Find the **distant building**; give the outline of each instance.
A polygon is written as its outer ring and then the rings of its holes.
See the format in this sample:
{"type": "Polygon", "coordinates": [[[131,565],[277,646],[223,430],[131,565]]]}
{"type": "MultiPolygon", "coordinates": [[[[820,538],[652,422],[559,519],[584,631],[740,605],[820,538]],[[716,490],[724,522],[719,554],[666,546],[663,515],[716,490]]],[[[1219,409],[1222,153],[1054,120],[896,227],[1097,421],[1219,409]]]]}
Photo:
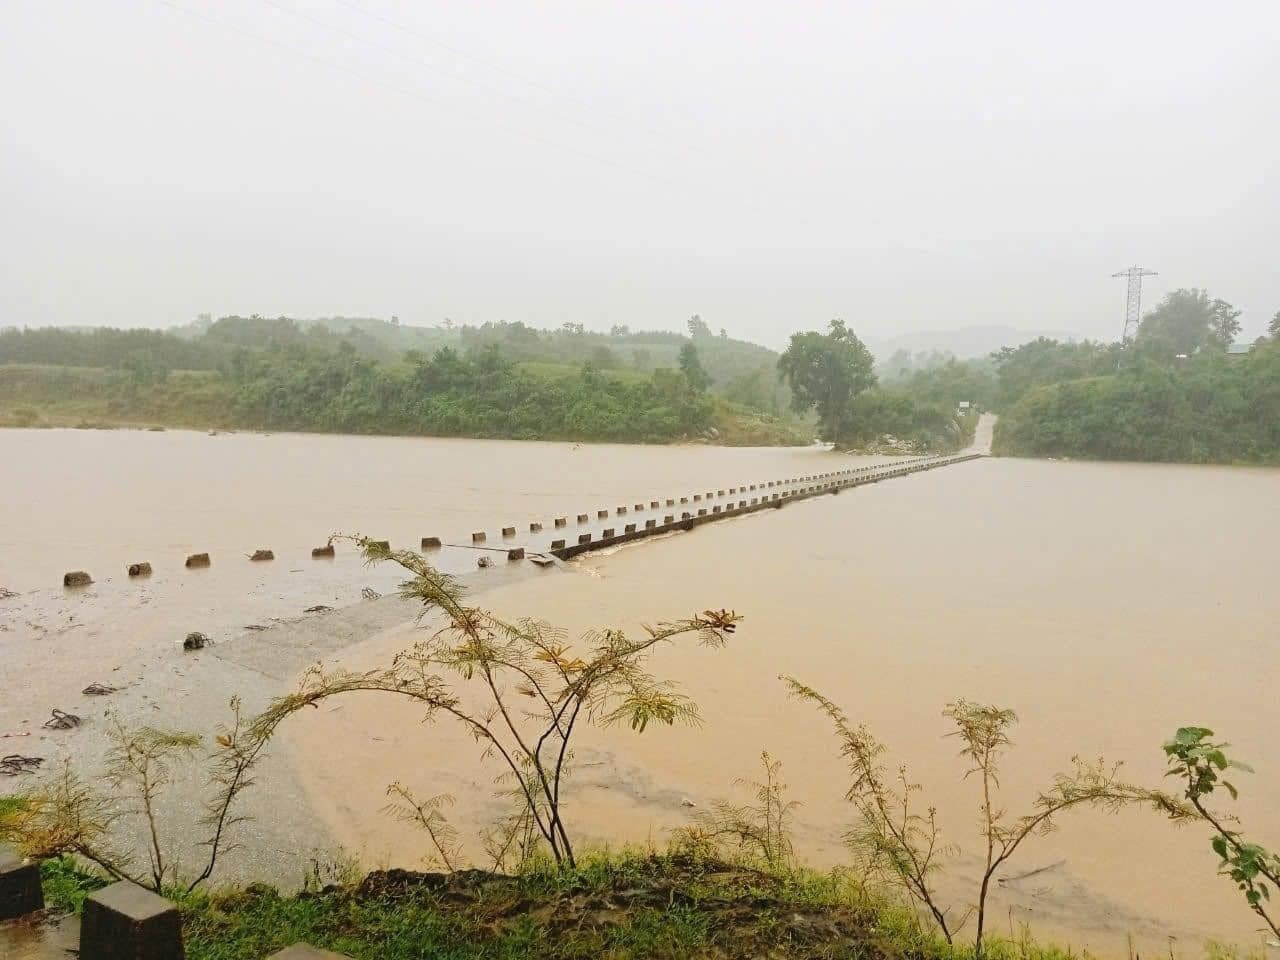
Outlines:
{"type": "Polygon", "coordinates": [[[1248,355],[1254,348],[1254,343],[1233,343],[1227,346],[1226,353],[1228,357],[1241,358],[1248,355]]]}

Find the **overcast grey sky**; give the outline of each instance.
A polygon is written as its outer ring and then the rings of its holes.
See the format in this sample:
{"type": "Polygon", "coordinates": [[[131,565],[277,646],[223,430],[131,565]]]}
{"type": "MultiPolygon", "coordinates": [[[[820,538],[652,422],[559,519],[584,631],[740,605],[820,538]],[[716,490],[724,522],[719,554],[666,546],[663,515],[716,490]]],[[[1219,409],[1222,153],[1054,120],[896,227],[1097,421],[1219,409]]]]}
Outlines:
{"type": "Polygon", "coordinates": [[[409,2],[405,0],[4,0],[0,5],[0,191],[0,324],[172,325],[208,313],[392,315],[410,323],[509,321],[676,328],[694,311],[734,335],[778,345],[790,331],[842,316],[864,337],[992,323],[1115,338],[1123,318],[1124,282],[1108,276],[1136,261],[1160,272],[1147,284],[1147,304],[1172,287],[1201,286],[1243,308],[1247,332],[1257,334],[1280,302],[1280,2],[759,2],[409,2]]]}

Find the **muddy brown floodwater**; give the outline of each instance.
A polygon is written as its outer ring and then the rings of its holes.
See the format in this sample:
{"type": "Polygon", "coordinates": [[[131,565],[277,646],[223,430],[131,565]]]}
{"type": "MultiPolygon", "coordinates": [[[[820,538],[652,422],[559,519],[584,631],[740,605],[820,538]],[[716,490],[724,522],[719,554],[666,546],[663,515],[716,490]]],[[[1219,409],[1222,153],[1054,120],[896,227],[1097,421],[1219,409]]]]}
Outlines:
{"type": "MultiPolygon", "coordinates": [[[[850,819],[843,768],[828,726],[809,708],[787,698],[776,676],[790,673],[823,690],[889,746],[888,763],[907,762],[959,853],[947,864],[946,897],[962,911],[976,870],[978,798],[940,710],[957,696],[1004,705],[1020,714],[1002,784],[1013,813],[1075,755],[1124,761],[1130,779],[1160,783],[1162,741],[1182,723],[1213,726],[1258,772],[1244,776],[1238,814],[1265,838],[1280,803],[1280,753],[1275,744],[1280,635],[1273,546],[1280,541],[1280,470],[988,460],[965,463],[635,544],[533,575],[505,567],[473,576],[475,600],[509,616],[541,616],[572,631],[639,624],[729,606],[747,617],[727,650],[668,649],[653,664],[701,703],[705,723],[696,729],[588,732],[580,746],[567,817],[586,840],[661,845],[692,811],[734,794],[733,779],[756,776],[762,749],[779,759],[797,810],[796,851],[817,866],[847,862],[839,837],[850,819]]],[[[817,450],[657,448],[338,437],[0,431],[0,584],[22,593],[0,604],[0,733],[28,729],[35,712],[92,680],[128,678],[119,702],[150,718],[192,709],[218,682],[248,687],[248,704],[289,687],[310,656],[356,669],[384,662],[421,630],[396,606],[357,603],[363,585],[389,590],[394,572],[362,569],[349,555],[314,565],[306,552],[333,529],[366,530],[405,544],[433,534],[459,543],[471,532],[636,501],[847,466],[850,459],[817,450]],[[172,652],[186,627],[208,631],[221,642],[201,663],[172,652]],[[50,587],[70,568],[88,568],[100,581],[85,592],[50,587]],[[123,579],[123,563],[151,559],[157,572],[147,585],[123,579]],[[215,553],[209,571],[182,571],[181,558],[197,548],[215,553]],[[296,619],[303,605],[348,607],[313,621],[296,619]],[[255,547],[273,547],[278,561],[264,566],[243,559],[255,547]]],[[[1020,927],[1110,956],[1124,955],[1130,935],[1145,949],[1196,957],[1206,936],[1257,944],[1256,924],[1216,865],[1203,831],[1175,829],[1148,812],[1081,812],[1065,817],[1057,834],[1029,841],[1010,866],[989,916],[997,933],[1020,927]]],[[[379,813],[389,781],[456,798],[449,818],[468,839],[503,812],[471,740],[446,726],[423,727],[413,709],[369,695],[334,702],[286,726],[277,765],[263,779],[272,797],[289,797],[288,824],[273,824],[269,802],[254,833],[281,859],[296,855],[298,831],[326,833],[369,865],[419,866],[427,850],[417,833],[379,813]]],[[[450,569],[474,569],[474,552],[458,548],[437,556],[450,569]]],[[[50,756],[80,740],[33,736],[50,756]]],[[[246,862],[239,876],[270,869],[246,862]]]]}

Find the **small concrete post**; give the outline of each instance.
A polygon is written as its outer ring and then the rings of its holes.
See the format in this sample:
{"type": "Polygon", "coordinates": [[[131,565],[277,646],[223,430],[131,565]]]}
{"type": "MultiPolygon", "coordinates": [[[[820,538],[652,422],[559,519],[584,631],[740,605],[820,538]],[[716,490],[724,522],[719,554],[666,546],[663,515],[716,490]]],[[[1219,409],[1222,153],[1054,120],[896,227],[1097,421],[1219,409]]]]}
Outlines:
{"type": "Polygon", "coordinates": [[[681,505],[687,504],[689,502],[687,497],[680,497],[679,501],[681,505]]]}
{"type": "Polygon", "coordinates": [[[674,515],[665,515],[663,519],[664,525],[671,524],[674,522],[674,515]]]}
{"type": "Polygon", "coordinates": [[[712,514],[719,514],[721,511],[721,505],[715,505],[712,509],[712,514]]]}
{"type": "Polygon", "coordinates": [[[692,515],[691,513],[686,511],[682,513],[682,519],[685,520],[691,519],[692,515]]]}
{"type": "Polygon", "coordinates": [[[517,561],[525,558],[525,549],[521,547],[507,550],[507,557],[508,561],[517,561]]]}
{"type": "Polygon", "coordinates": [[[211,563],[209,553],[197,553],[188,556],[184,565],[188,568],[209,567],[211,563]]]}
{"type": "Polygon", "coordinates": [[[7,847],[0,847],[0,921],[15,919],[42,909],[44,905],[39,866],[36,862],[22,859],[7,847]]]}
{"type": "Polygon", "coordinates": [[[666,506],[670,507],[675,505],[675,501],[674,498],[667,498],[665,502],[666,506]]]}
{"type": "MultiPolygon", "coordinates": [[[[314,558],[331,558],[335,556],[335,547],[331,543],[324,546],[313,548],[310,555],[314,558]]],[[[425,547],[427,538],[424,538],[423,546],[425,547]]]]}
{"type": "Polygon", "coordinates": [[[656,519],[650,519],[645,521],[645,529],[648,530],[655,529],[657,523],[656,519]]]}
{"type": "Polygon", "coordinates": [[[606,510],[597,510],[597,519],[607,519],[610,513],[606,510]]]}
{"type": "Polygon", "coordinates": [[[700,508],[697,512],[698,517],[705,516],[707,513],[706,508],[700,508]]]}
{"type": "Polygon", "coordinates": [[[485,542],[487,538],[486,534],[483,532],[473,532],[472,537],[472,543],[478,543],[485,542]]]}
{"type": "MultiPolygon", "coordinates": [[[[701,501],[703,495],[699,494],[694,494],[693,499],[696,502],[701,501]]],[[[684,502],[683,499],[682,502],[684,502]]]]}
{"type": "Polygon", "coordinates": [[[564,549],[566,541],[563,539],[552,540],[551,547],[552,550],[564,549]]]}
{"type": "Polygon", "coordinates": [[[624,534],[631,534],[635,533],[636,529],[636,523],[629,523],[624,526],[624,534]]]}
{"type": "Polygon", "coordinates": [[[554,519],[554,527],[559,528],[566,526],[567,522],[567,518],[563,517],[558,517],[554,519]]]}
{"type": "Polygon", "coordinates": [[[90,895],[85,902],[81,921],[80,960],[184,960],[180,915],[175,904],[129,881],[120,881],[90,895]]]}
{"type": "Polygon", "coordinates": [[[513,526],[509,526],[507,527],[503,527],[501,532],[503,537],[514,537],[516,533],[516,528],[513,526]]]}
{"type": "Polygon", "coordinates": [[[581,545],[589,544],[591,541],[591,533],[585,533],[578,536],[578,544],[581,545]]]}
{"type": "Polygon", "coordinates": [[[627,507],[619,505],[616,509],[616,515],[623,515],[627,513],[627,507]]]}
{"type": "Polygon", "coordinates": [[[537,521],[529,523],[529,531],[532,533],[537,533],[542,531],[543,527],[542,523],[537,521]]]}
{"type": "Polygon", "coordinates": [[[660,501],[656,500],[652,500],[649,504],[650,509],[658,509],[660,506],[660,501]]]}
{"type": "Polygon", "coordinates": [[[127,569],[128,576],[132,578],[136,577],[149,576],[152,574],[152,568],[150,562],[137,562],[129,565],[127,569]]]}
{"type": "Polygon", "coordinates": [[[634,505],[633,509],[637,512],[644,511],[645,507],[643,503],[638,503],[634,505]]]}
{"type": "Polygon", "coordinates": [[[614,528],[604,528],[601,533],[602,539],[607,539],[612,538],[615,534],[614,528]]]}
{"type": "Polygon", "coordinates": [[[576,519],[579,524],[589,522],[589,515],[584,513],[582,514],[578,514],[576,519]]]}
{"type": "Polygon", "coordinates": [[[82,571],[71,571],[64,574],[63,583],[64,587],[83,586],[91,585],[93,581],[89,573],[82,571]]]}
{"type": "Polygon", "coordinates": [[[717,497],[721,497],[725,496],[725,490],[721,489],[717,491],[717,497]]]}
{"type": "Polygon", "coordinates": [[[439,537],[423,537],[421,540],[421,549],[439,549],[441,546],[441,541],[439,537]]]}

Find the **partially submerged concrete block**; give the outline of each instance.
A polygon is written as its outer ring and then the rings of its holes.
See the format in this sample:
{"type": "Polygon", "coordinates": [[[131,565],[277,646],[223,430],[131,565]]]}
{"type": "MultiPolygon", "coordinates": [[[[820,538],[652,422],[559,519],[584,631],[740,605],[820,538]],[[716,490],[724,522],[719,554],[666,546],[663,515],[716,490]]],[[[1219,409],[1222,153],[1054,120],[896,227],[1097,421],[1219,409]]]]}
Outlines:
{"type": "Polygon", "coordinates": [[[473,532],[471,539],[473,543],[480,543],[486,541],[487,537],[485,532],[473,532]]]}
{"type": "Polygon", "coordinates": [[[42,909],[44,905],[39,867],[38,863],[18,857],[10,848],[0,846],[0,921],[18,918],[42,909]]]}
{"type": "Polygon", "coordinates": [[[509,526],[507,527],[503,527],[501,532],[503,537],[514,537],[516,533],[516,528],[513,526],[509,526]]]}
{"type": "Polygon", "coordinates": [[[629,523],[624,526],[624,534],[630,534],[636,532],[636,523],[629,523]]]}
{"type": "Polygon", "coordinates": [[[633,509],[638,512],[644,510],[644,504],[642,503],[635,504],[633,509]]]}
{"type": "Polygon", "coordinates": [[[674,498],[666,498],[665,505],[669,507],[675,505],[675,501],[674,498]]]}
{"type": "Polygon", "coordinates": [[[576,519],[579,524],[589,522],[589,515],[584,513],[582,514],[578,514],[576,519]]]}
{"type": "Polygon", "coordinates": [[[85,900],[81,923],[80,960],[184,960],[180,915],[175,904],[129,881],[120,881],[94,893],[85,900]]]}
{"type": "Polygon", "coordinates": [[[250,557],[250,561],[261,562],[274,560],[274,552],[270,549],[256,549],[250,557]]]}
{"type": "Polygon", "coordinates": [[[529,523],[529,531],[532,533],[537,533],[542,531],[543,527],[542,523],[537,521],[529,523]]]}
{"type": "Polygon", "coordinates": [[[565,548],[566,541],[563,539],[552,540],[551,547],[552,550],[557,550],[565,548]]]}
{"type": "Polygon", "coordinates": [[[612,538],[615,534],[614,528],[604,528],[601,533],[602,539],[612,538]]]}
{"type": "Polygon", "coordinates": [[[270,956],[266,960],[351,960],[346,955],[342,955],[329,951],[314,947],[304,943],[299,943],[291,946],[270,956]]]}
{"type": "Polygon", "coordinates": [[[92,584],[92,579],[89,573],[85,571],[71,571],[64,574],[63,583],[65,587],[86,586],[92,584]]]}
{"type": "Polygon", "coordinates": [[[421,540],[421,549],[439,549],[441,546],[441,539],[438,537],[423,537],[421,540]]]}
{"type": "Polygon", "coordinates": [[[557,517],[554,521],[554,527],[558,528],[563,527],[567,524],[567,518],[563,517],[557,517]]]}
{"type": "Polygon", "coordinates": [[[645,529],[652,529],[656,528],[657,521],[654,519],[650,519],[645,521],[645,529]]]}
{"type": "Polygon", "coordinates": [[[597,510],[597,519],[607,519],[609,516],[609,512],[606,510],[597,510]]]}
{"type": "Polygon", "coordinates": [[[210,566],[211,561],[208,553],[197,553],[187,556],[185,563],[186,568],[197,568],[210,566]]]}
{"type": "MultiPolygon", "coordinates": [[[[695,494],[692,499],[696,502],[701,501],[703,495],[699,494],[695,494]]],[[[682,502],[686,502],[684,501],[682,500],[682,502]]]]}
{"type": "Polygon", "coordinates": [[[585,533],[578,536],[578,544],[581,545],[589,544],[591,541],[591,533],[585,533]]]}
{"type": "Polygon", "coordinates": [[[616,509],[616,515],[623,515],[628,512],[628,508],[625,506],[618,506],[616,509]]]}
{"type": "Polygon", "coordinates": [[[696,512],[699,517],[707,515],[707,508],[701,508],[696,512]]]}
{"type": "Polygon", "coordinates": [[[663,519],[663,524],[672,524],[674,521],[674,515],[665,515],[663,519]]]}
{"type": "MultiPolygon", "coordinates": [[[[310,555],[314,558],[331,558],[335,556],[335,547],[331,543],[324,546],[313,548],[310,555]]],[[[423,545],[425,548],[427,539],[434,539],[432,538],[423,538],[423,545]]]]}
{"type": "Polygon", "coordinates": [[[649,504],[650,509],[656,509],[660,507],[660,501],[656,500],[652,500],[649,504]]]}
{"type": "Polygon", "coordinates": [[[525,549],[521,547],[522,548],[514,548],[507,551],[507,557],[508,561],[517,561],[525,558],[525,549]]]}
{"type": "Polygon", "coordinates": [[[152,573],[152,568],[150,562],[139,562],[128,565],[127,571],[129,577],[137,577],[150,576],[152,573]]]}

